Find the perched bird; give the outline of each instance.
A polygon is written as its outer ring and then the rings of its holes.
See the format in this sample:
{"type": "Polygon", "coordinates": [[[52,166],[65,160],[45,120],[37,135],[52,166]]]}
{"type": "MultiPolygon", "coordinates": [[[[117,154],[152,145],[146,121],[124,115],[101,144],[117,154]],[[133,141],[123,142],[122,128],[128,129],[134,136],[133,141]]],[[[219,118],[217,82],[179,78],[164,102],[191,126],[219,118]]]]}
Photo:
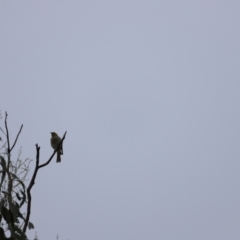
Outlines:
{"type": "Polygon", "coordinates": [[[58,148],[57,155],[57,161],[55,162],[59,163],[57,162],[61,162],[61,156],[59,155],[63,155],[63,152],[62,143],[60,147],[59,144],[61,142],[61,138],[56,134],[58,133],[52,132],[51,133],[52,136],[50,140],[52,148],[55,150],[58,148]],[[58,147],[59,145],[59,148],[58,147]]]}

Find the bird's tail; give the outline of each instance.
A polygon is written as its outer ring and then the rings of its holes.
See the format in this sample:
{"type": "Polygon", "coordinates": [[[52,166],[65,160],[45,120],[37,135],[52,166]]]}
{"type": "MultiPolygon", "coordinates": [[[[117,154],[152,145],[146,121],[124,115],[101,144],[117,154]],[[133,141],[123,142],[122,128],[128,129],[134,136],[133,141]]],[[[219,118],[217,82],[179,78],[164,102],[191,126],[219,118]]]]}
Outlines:
{"type": "Polygon", "coordinates": [[[56,160],[57,164],[59,162],[60,164],[61,160],[60,152],[57,152],[57,162],[56,160]]]}

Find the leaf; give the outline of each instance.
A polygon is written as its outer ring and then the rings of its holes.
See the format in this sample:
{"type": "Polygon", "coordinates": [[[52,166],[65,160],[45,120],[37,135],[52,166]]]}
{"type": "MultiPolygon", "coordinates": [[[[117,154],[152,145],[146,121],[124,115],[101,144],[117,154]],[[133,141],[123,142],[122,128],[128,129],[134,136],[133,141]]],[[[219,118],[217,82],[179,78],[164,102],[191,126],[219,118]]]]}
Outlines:
{"type": "Polygon", "coordinates": [[[12,213],[13,213],[14,222],[18,222],[17,223],[20,221],[16,218],[20,218],[24,219],[23,216],[20,211],[20,207],[18,203],[16,202],[15,202],[11,204],[12,213]]]}
{"type": "Polygon", "coordinates": [[[1,156],[0,157],[1,162],[0,162],[2,166],[4,172],[6,172],[6,163],[5,159],[1,156]]]}
{"type": "Polygon", "coordinates": [[[12,224],[14,222],[13,217],[13,215],[11,211],[9,210],[4,206],[2,206],[2,214],[4,219],[8,224],[12,224]]]}
{"type": "Polygon", "coordinates": [[[14,222],[16,222],[18,214],[18,210],[19,211],[16,205],[13,203],[12,205],[11,203],[11,208],[14,222]]]}
{"type": "Polygon", "coordinates": [[[22,200],[20,204],[20,207],[23,205],[26,199],[26,195],[25,192],[26,188],[24,184],[16,175],[12,174],[12,177],[13,175],[15,181],[19,182],[23,189],[24,190],[20,190],[20,191],[22,194],[22,199],[17,192],[16,196],[20,202],[21,198],[22,200]]]}
{"type": "Polygon", "coordinates": [[[6,173],[7,168],[6,167],[6,163],[5,159],[1,156],[0,157],[0,163],[2,167],[3,171],[2,170],[2,174],[0,186],[1,186],[4,180],[6,173]]]}
{"type": "Polygon", "coordinates": [[[4,231],[2,227],[0,227],[0,239],[5,239],[5,235],[4,231]]]}
{"type": "Polygon", "coordinates": [[[24,232],[17,226],[14,227],[15,232],[14,236],[15,235],[14,237],[19,240],[27,240],[27,238],[24,232]]]}
{"type": "Polygon", "coordinates": [[[0,212],[2,208],[3,204],[4,206],[4,201],[3,198],[0,202],[0,212]]]}
{"type": "Polygon", "coordinates": [[[34,229],[34,227],[33,223],[29,222],[28,225],[29,230],[30,229],[34,229]]]}
{"type": "Polygon", "coordinates": [[[22,206],[26,200],[26,195],[24,191],[20,190],[20,192],[21,192],[23,196],[22,200],[20,204],[20,207],[22,207],[22,206]]]}

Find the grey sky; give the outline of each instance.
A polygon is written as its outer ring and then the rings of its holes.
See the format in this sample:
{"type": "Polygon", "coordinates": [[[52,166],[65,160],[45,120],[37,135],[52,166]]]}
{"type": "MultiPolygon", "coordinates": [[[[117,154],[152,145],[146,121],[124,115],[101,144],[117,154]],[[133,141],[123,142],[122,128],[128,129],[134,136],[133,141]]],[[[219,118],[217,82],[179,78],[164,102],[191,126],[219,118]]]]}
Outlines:
{"type": "MultiPolygon", "coordinates": [[[[62,239],[107,240],[240,240],[240,173],[240,69],[239,1],[132,1],[89,1],[2,1],[0,5],[0,44],[1,112],[8,111],[12,137],[23,122],[24,128],[17,147],[23,146],[23,157],[35,158],[35,143],[41,145],[41,162],[45,162],[52,152],[49,140],[51,131],[55,131],[61,135],[68,130],[61,164],[53,162],[39,173],[33,192],[32,220],[40,239],[56,239],[57,233],[62,239]]],[[[31,231],[30,236],[34,235],[35,231],[31,231]]]]}

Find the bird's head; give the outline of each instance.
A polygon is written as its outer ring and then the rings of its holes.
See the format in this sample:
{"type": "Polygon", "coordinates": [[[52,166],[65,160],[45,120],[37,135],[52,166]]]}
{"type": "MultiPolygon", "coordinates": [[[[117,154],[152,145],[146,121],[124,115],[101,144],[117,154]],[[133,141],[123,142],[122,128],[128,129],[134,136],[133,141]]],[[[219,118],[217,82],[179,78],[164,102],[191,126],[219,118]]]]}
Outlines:
{"type": "Polygon", "coordinates": [[[58,136],[57,133],[53,132],[51,132],[52,137],[57,136],[58,136]]]}

